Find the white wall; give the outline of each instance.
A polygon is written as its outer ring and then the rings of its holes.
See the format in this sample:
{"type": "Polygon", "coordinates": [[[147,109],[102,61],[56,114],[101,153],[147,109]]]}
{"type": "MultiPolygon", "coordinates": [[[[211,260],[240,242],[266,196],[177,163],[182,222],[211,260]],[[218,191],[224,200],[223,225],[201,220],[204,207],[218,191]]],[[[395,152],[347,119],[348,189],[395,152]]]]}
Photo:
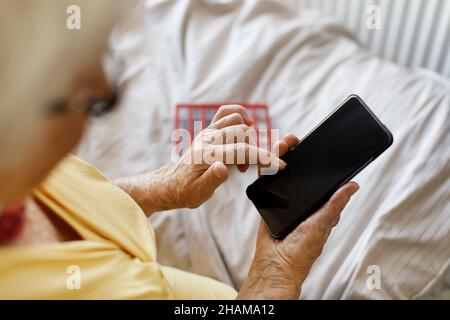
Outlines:
{"type": "Polygon", "coordinates": [[[450,78],[450,0],[280,0],[300,10],[306,8],[313,8],[321,10],[340,19],[344,24],[358,35],[361,41],[370,47],[373,51],[386,58],[408,67],[422,67],[434,70],[450,78]],[[375,5],[380,8],[381,18],[381,30],[369,30],[366,24],[368,16],[367,10],[370,5],[375,5]]]}

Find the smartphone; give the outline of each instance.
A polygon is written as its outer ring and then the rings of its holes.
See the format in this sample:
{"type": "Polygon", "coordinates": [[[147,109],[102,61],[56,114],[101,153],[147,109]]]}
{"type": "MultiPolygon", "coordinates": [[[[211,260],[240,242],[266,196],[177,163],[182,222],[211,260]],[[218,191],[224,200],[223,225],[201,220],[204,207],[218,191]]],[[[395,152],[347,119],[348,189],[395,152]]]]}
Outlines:
{"type": "Polygon", "coordinates": [[[348,182],[393,144],[393,137],[391,133],[360,98],[356,95],[351,95],[293,148],[281,158],[287,163],[287,167],[273,175],[265,175],[260,177],[246,189],[246,194],[256,207],[274,238],[283,238],[321,207],[340,187],[348,182]]]}

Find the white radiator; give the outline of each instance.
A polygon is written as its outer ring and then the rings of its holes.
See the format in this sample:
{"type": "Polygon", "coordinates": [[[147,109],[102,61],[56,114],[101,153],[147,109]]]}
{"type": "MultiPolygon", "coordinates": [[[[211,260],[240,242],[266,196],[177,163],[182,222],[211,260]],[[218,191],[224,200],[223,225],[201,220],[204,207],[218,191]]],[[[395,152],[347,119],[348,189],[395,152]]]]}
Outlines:
{"type": "Polygon", "coordinates": [[[320,10],[329,15],[333,15],[344,23],[350,29],[359,36],[360,40],[375,52],[381,56],[408,67],[421,67],[433,70],[445,76],[450,78],[450,0],[280,0],[285,2],[299,10],[312,8],[320,10]],[[380,29],[371,29],[367,27],[367,22],[375,11],[372,6],[378,6],[374,8],[380,13],[380,29]]]}

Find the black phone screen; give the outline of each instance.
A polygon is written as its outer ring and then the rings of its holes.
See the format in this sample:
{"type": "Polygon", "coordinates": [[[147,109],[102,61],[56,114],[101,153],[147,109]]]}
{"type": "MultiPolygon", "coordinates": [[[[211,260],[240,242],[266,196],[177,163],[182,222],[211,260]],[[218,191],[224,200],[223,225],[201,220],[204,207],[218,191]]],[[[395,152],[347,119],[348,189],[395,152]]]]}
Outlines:
{"type": "Polygon", "coordinates": [[[287,164],[287,168],[271,176],[262,176],[247,188],[247,194],[259,211],[274,237],[283,237],[323,205],[340,186],[346,183],[392,144],[392,136],[388,129],[381,123],[358,96],[353,95],[349,98],[301,141],[298,145],[288,152],[283,158],[287,164]]]}

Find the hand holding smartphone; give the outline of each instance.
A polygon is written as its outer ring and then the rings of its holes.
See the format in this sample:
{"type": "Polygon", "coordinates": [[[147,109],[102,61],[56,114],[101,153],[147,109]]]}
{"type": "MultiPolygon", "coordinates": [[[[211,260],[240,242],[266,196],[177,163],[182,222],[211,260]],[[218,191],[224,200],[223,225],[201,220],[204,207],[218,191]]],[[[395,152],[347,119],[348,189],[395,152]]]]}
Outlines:
{"type": "Polygon", "coordinates": [[[393,137],[390,132],[358,96],[352,95],[346,100],[293,148],[281,158],[287,163],[286,169],[270,176],[262,176],[247,188],[247,195],[256,207],[274,238],[283,238],[322,206],[333,194],[338,188],[348,182],[393,144],[393,137]]]}

